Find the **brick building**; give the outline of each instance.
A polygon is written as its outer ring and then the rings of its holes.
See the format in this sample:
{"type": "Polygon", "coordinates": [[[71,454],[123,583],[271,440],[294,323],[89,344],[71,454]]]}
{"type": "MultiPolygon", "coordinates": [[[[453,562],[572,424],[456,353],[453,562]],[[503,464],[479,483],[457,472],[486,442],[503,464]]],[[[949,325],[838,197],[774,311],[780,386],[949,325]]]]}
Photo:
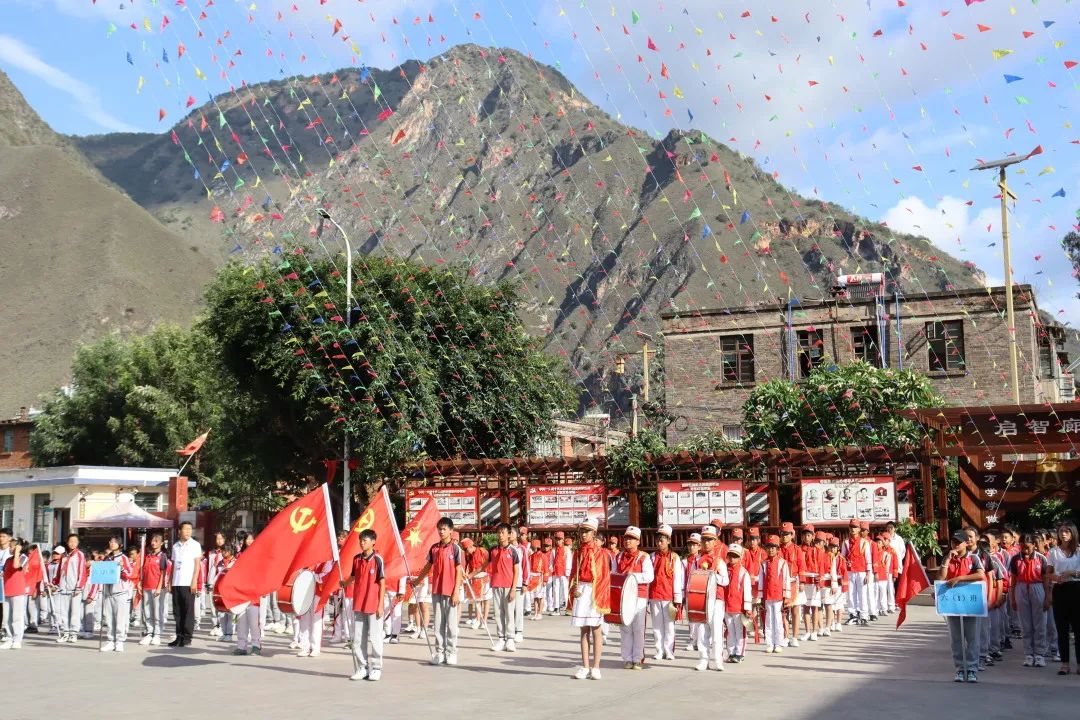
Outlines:
{"type": "MultiPolygon", "coordinates": [[[[949,291],[900,298],[881,295],[879,288],[853,285],[822,300],[663,313],[662,320],[664,339],[667,408],[677,418],[669,430],[669,442],[718,429],[733,438],[742,437],[742,406],[756,384],[779,378],[801,380],[817,365],[834,362],[844,364],[860,358],[876,366],[913,368],[925,373],[949,405],[983,405],[1000,402],[1011,396],[1004,287],[949,291]]],[[[1042,320],[1030,285],[1019,285],[1014,287],[1021,403],[1048,403],[1074,400],[1075,391],[1064,346],[1064,328],[1042,320]]]]}
{"type": "Polygon", "coordinates": [[[29,438],[33,425],[33,417],[28,408],[22,407],[14,418],[0,421],[0,469],[11,469],[28,468],[32,464],[29,453],[29,438]]]}

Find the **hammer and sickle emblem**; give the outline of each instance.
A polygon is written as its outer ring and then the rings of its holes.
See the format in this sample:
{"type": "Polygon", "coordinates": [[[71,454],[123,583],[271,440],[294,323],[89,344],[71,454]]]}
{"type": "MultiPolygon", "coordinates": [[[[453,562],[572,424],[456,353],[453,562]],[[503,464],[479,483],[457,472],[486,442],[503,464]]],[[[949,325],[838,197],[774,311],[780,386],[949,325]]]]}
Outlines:
{"type": "Polygon", "coordinates": [[[295,535],[314,527],[317,523],[317,519],[313,515],[313,511],[309,508],[305,507],[301,507],[293,510],[290,516],[290,526],[295,535]]]}
{"type": "Polygon", "coordinates": [[[372,527],[375,519],[375,511],[369,508],[358,518],[353,528],[353,532],[359,533],[372,527]]]}

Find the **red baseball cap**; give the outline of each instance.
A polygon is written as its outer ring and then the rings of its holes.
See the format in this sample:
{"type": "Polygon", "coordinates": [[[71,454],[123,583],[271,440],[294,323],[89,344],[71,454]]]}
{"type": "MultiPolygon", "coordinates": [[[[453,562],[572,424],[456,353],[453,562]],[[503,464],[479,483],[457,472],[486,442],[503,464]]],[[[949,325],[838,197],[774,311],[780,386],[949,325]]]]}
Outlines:
{"type": "Polygon", "coordinates": [[[823,541],[828,539],[828,534],[823,531],[816,531],[814,534],[814,539],[817,540],[823,540],[823,541]]]}
{"type": "Polygon", "coordinates": [[[465,538],[461,540],[460,545],[464,548],[468,548],[473,546],[473,540],[469,538],[465,538]]]}
{"type": "Polygon", "coordinates": [[[761,533],[760,528],[755,526],[756,527],[750,527],[748,531],[749,537],[760,537],[761,533]]]}
{"type": "Polygon", "coordinates": [[[531,547],[534,548],[540,548],[541,546],[541,541],[538,539],[532,539],[530,542],[531,547]]]}
{"type": "Polygon", "coordinates": [[[789,522],[785,522],[781,524],[780,533],[794,533],[794,527],[793,523],[789,522]]]}
{"type": "Polygon", "coordinates": [[[743,538],[744,536],[743,530],[740,528],[734,528],[731,532],[732,538],[743,538]]]}
{"type": "Polygon", "coordinates": [[[813,524],[804,524],[802,527],[802,533],[808,532],[815,533],[815,528],[813,524]]]}
{"type": "Polygon", "coordinates": [[[780,540],[778,536],[773,534],[771,534],[766,536],[764,543],[766,545],[779,545],[780,540]]]}
{"type": "Polygon", "coordinates": [[[856,529],[861,527],[859,521],[855,519],[852,519],[849,524],[850,529],[851,528],[856,528],[856,529]]]}
{"type": "Polygon", "coordinates": [[[867,530],[867,532],[870,528],[870,525],[869,521],[861,521],[860,524],[860,528],[863,530],[867,530]]]}
{"type": "Polygon", "coordinates": [[[555,539],[564,539],[566,534],[562,531],[556,531],[554,535],[555,539]]]}

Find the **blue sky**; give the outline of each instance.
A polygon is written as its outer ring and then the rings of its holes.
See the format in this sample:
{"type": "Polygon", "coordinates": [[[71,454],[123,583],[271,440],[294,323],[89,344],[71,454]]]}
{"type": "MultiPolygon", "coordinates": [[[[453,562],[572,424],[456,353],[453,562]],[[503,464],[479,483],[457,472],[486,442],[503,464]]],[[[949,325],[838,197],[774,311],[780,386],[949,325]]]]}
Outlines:
{"type": "Polygon", "coordinates": [[[955,256],[977,263],[997,283],[1003,278],[997,189],[988,174],[968,171],[975,161],[1044,148],[1011,176],[1018,196],[1013,225],[1015,279],[1036,285],[1041,306],[1063,320],[1080,321],[1077,286],[1058,241],[1078,221],[1080,128],[1073,125],[1080,87],[1080,50],[1080,11],[1070,0],[825,1],[800,5],[789,2],[546,0],[524,3],[507,0],[401,2],[379,0],[124,0],[5,0],[0,5],[0,64],[44,119],[60,132],[85,134],[119,130],[163,131],[185,113],[185,100],[229,89],[218,73],[225,68],[233,81],[255,82],[297,73],[308,74],[358,63],[389,67],[411,56],[426,59],[461,41],[512,47],[560,68],[586,96],[622,121],[661,135],[674,126],[699,128],[749,155],[797,192],[834,202],[903,230],[924,234],[955,256]],[[332,36],[335,19],[343,28],[332,36]]]}

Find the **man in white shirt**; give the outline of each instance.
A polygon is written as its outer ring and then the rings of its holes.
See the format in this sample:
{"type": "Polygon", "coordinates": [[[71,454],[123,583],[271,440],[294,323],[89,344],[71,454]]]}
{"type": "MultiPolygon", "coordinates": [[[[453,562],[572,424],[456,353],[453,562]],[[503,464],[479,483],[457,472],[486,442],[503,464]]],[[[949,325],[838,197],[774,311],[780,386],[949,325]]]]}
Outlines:
{"type": "Polygon", "coordinates": [[[195,618],[195,599],[198,591],[199,569],[202,559],[202,549],[200,544],[192,538],[192,524],[185,521],[179,526],[179,540],[173,544],[171,554],[173,566],[172,587],[174,616],[176,624],[176,638],[168,644],[172,647],[183,647],[191,644],[195,618]]]}

